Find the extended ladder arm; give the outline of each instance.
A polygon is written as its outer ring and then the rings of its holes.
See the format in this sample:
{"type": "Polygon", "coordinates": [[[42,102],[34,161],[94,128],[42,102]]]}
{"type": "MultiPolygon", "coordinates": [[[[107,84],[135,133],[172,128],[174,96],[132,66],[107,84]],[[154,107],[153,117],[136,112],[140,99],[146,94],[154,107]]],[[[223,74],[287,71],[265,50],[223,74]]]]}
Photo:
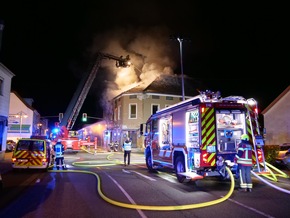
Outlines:
{"type": "Polygon", "coordinates": [[[88,76],[83,78],[80,83],[76,91],[73,96],[72,100],[70,101],[69,105],[66,110],[60,123],[60,126],[66,126],[67,130],[71,130],[72,129],[81,109],[82,106],[85,100],[94,80],[101,64],[102,59],[108,58],[116,61],[116,66],[119,67],[128,67],[131,65],[129,55],[126,56],[126,58],[116,56],[104,53],[99,52],[98,54],[97,52],[97,58],[93,67],[91,71],[88,76]]]}

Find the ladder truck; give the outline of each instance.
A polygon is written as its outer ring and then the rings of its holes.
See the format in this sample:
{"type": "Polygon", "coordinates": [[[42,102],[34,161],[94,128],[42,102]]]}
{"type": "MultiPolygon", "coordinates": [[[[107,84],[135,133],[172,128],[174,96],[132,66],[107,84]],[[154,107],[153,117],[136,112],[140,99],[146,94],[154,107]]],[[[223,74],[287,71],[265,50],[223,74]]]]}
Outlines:
{"type": "Polygon", "coordinates": [[[75,151],[79,151],[82,145],[78,137],[70,134],[73,127],[85,100],[95,78],[100,66],[103,59],[108,59],[116,61],[116,67],[121,67],[125,68],[130,67],[131,64],[129,54],[125,57],[121,56],[120,57],[116,56],[106,53],[98,52],[96,55],[96,60],[93,65],[91,70],[88,75],[83,78],[79,84],[69,104],[58,125],[57,129],[59,130],[57,134],[54,139],[56,140],[61,138],[63,144],[65,148],[65,150],[69,149],[75,151]]]}

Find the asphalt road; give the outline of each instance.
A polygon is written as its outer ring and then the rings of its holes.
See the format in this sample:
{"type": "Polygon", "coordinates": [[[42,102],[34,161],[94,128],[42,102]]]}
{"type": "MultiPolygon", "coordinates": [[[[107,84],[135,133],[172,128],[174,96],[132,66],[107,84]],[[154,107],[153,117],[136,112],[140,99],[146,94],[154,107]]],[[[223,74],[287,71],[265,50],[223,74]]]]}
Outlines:
{"type": "Polygon", "coordinates": [[[68,167],[68,171],[51,171],[47,172],[27,171],[15,173],[11,172],[3,174],[4,189],[0,195],[0,217],[101,217],[156,217],[160,218],[181,217],[215,217],[219,216],[226,217],[288,217],[290,202],[290,194],[286,192],[290,190],[290,178],[278,178],[278,182],[274,182],[267,179],[268,184],[253,176],[254,189],[252,193],[241,193],[236,190],[237,184],[233,184],[235,189],[231,192],[232,181],[221,181],[217,179],[210,178],[188,183],[178,183],[172,171],[163,169],[150,173],[146,168],[143,153],[132,153],[132,164],[128,166],[123,166],[123,152],[105,152],[97,155],[87,153],[71,154],[66,154],[65,159],[68,167]],[[9,197],[9,201],[3,199],[9,197]],[[14,192],[13,197],[9,196],[14,192]]]}

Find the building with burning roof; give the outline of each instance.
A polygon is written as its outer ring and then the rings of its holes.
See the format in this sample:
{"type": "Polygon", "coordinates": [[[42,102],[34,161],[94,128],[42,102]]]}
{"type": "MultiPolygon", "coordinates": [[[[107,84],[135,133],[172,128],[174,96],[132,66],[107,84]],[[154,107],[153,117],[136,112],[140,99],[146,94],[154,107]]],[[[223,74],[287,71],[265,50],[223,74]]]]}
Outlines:
{"type": "MultiPolygon", "coordinates": [[[[107,127],[108,128],[107,135],[110,138],[106,141],[118,141],[121,145],[127,136],[133,139],[133,147],[142,148],[143,146],[143,141],[141,136],[140,138],[140,124],[145,123],[148,118],[157,111],[161,109],[182,101],[182,80],[181,76],[175,75],[161,75],[148,85],[141,83],[115,97],[111,101],[112,109],[111,114],[107,114],[107,118],[109,116],[111,121],[107,127]]],[[[189,77],[185,76],[184,79],[184,98],[187,99],[199,94],[199,90],[203,91],[208,88],[200,82],[189,77]]]]}

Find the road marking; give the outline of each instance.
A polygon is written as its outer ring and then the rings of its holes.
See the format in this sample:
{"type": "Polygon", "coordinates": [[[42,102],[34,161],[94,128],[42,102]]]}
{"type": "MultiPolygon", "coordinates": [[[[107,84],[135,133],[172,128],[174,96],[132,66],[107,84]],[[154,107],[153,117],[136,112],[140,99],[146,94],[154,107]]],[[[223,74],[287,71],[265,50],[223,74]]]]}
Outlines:
{"type": "MultiPolygon", "coordinates": [[[[236,204],[238,204],[238,205],[248,209],[256,213],[264,216],[270,218],[274,218],[274,217],[270,215],[260,211],[254,208],[248,206],[232,199],[228,198],[228,200],[236,204]]],[[[223,197],[225,196],[220,196],[223,197]]]]}
{"type": "Polygon", "coordinates": [[[132,173],[130,171],[123,169],[122,170],[122,171],[129,174],[130,173],[132,173]]]}
{"type": "MultiPolygon", "coordinates": [[[[105,173],[117,186],[123,193],[131,203],[131,204],[135,204],[136,206],[136,202],[133,199],[125,190],[118,182],[105,172],[105,173]]],[[[146,218],[146,215],[144,214],[142,210],[138,209],[137,210],[138,212],[142,218],[146,218]]]]}
{"type": "Polygon", "coordinates": [[[133,172],[141,176],[142,177],[143,177],[151,181],[156,181],[156,180],[148,176],[146,176],[140,173],[135,171],[130,171],[133,172]]]}

